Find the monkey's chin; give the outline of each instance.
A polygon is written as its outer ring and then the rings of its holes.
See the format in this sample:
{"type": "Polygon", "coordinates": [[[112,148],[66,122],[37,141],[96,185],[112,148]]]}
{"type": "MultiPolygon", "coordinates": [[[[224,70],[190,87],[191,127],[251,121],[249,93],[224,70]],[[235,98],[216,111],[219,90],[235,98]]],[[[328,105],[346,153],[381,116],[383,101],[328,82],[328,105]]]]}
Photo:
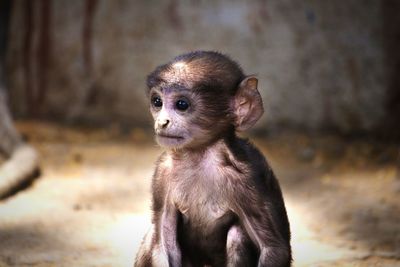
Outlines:
{"type": "Polygon", "coordinates": [[[166,148],[179,148],[184,146],[186,142],[185,138],[180,136],[172,136],[166,135],[156,134],[156,140],[159,145],[166,148]]]}

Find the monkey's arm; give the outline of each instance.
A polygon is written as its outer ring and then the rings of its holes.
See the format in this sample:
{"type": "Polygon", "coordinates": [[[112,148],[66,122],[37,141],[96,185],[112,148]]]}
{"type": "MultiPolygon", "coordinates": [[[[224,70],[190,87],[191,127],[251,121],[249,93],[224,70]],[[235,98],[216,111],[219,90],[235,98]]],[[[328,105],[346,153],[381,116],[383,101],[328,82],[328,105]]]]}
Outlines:
{"type": "Polygon", "coordinates": [[[169,186],[169,179],[168,181],[169,174],[164,163],[166,157],[166,153],[163,153],[158,160],[152,182],[152,203],[153,217],[152,221],[155,226],[155,244],[151,251],[153,262],[153,266],[181,266],[181,252],[177,240],[177,227],[179,212],[176,208],[170,197],[169,186]]]}
{"type": "Polygon", "coordinates": [[[289,267],[291,263],[290,243],[286,241],[280,230],[280,220],[278,217],[281,213],[274,205],[277,203],[267,197],[259,192],[253,192],[250,190],[246,190],[241,196],[238,205],[238,215],[245,230],[255,245],[258,247],[260,254],[258,262],[258,267],[289,267]]]}
{"type": "Polygon", "coordinates": [[[175,207],[167,198],[165,203],[160,226],[160,231],[161,243],[164,250],[167,255],[168,259],[168,263],[170,267],[178,267],[182,266],[181,259],[181,253],[179,245],[177,241],[177,227],[179,211],[175,207]]]}

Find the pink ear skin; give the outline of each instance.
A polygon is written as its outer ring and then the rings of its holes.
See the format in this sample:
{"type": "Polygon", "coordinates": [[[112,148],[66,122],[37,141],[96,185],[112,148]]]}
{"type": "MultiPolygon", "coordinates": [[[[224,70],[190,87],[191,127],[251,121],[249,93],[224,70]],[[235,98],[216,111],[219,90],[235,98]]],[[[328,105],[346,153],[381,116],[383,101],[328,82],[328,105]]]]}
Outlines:
{"type": "Polygon", "coordinates": [[[248,76],[240,84],[237,92],[234,98],[234,112],[236,116],[235,121],[235,127],[237,131],[244,131],[250,128],[257,122],[264,112],[262,100],[260,95],[257,89],[258,79],[252,76],[248,76]]]}

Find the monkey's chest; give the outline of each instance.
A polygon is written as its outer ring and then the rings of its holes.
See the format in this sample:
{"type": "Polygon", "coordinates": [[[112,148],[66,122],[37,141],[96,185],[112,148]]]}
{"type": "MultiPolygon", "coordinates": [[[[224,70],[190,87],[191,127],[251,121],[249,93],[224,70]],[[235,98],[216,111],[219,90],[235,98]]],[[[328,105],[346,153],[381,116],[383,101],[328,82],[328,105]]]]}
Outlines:
{"type": "Polygon", "coordinates": [[[178,237],[182,247],[188,254],[192,251],[196,251],[196,255],[216,255],[217,252],[225,253],[226,241],[227,232],[234,222],[235,217],[229,208],[228,198],[220,186],[214,182],[200,179],[188,185],[178,186],[174,191],[174,201],[181,214],[178,226],[178,237]]]}
{"type": "Polygon", "coordinates": [[[190,182],[182,183],[177,183],[172,186],[172,195],[174,203],[182,215],[183,223],[195,227],[199,225],[206,226],[207,230],[211,230],[211,225],[214,225],[220,221],[225,215],[229,213],[229,207],[228,198],[226,195],[224,188],[226,185],[218,179],[211,177],[198,176],[196,173],[193,173],[191,179],[181,179],[190,182]]]}
{"type": "Polygon", "coordinates": [[[178,209],[182,215],[182,222],[184,226],[194,228],[199,227],[203,229],[204,235],[211,233],[217,228],[217,229],[225,224],[227,215],[231,213],[228,207],[227,200],[222,197],[219,192],[214,192],[204,193],[202,189],[192,192],[182,192],[181,202],[176,203],[178,209]]]}

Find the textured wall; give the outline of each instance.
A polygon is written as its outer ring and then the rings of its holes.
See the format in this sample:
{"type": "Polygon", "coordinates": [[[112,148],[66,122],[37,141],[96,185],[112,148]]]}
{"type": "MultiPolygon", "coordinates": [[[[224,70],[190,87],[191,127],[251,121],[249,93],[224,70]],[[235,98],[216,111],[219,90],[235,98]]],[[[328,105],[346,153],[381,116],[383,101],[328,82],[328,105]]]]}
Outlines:
{"type": "Polygon", "coordinates": [[[387,88],[383,28],[383,11],[382,2],[373,0],[325,1],[280,0],[270,1],[176,1],[82,0],[64,1],[58,0],[26,1],[16,0],[14,5],[8,56],[8,66],[13,110],[20,116],[32,116],[53,117],[72,120],[108,121],[113,120],[135,124],[142,124],[148,121],[144,91],[145,77],[154,67],[180,53],[198,49],[217,50],[228,54],[239,61],[248,74],[258,74],[260,89],[263,96],[266,113],[257,127],[289,126],[310,129],[338,129],[345,132],[375,129],[384,119],[386,115],[387,88]]]}

